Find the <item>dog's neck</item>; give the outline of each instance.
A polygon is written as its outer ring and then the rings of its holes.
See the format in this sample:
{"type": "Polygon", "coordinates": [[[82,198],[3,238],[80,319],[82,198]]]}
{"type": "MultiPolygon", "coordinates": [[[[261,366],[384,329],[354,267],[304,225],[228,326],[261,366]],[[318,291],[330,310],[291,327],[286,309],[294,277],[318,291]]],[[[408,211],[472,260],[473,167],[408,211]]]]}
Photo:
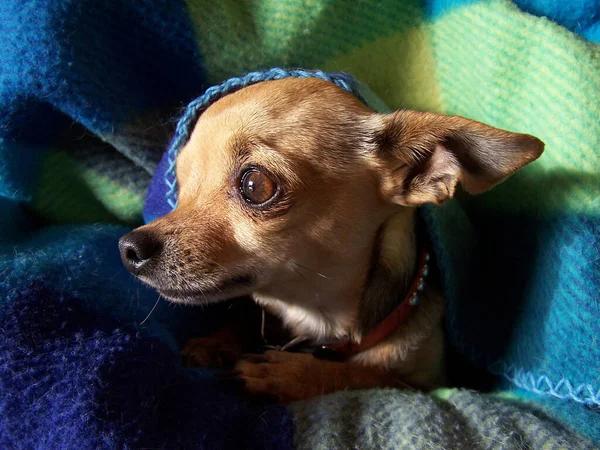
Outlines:
{"type": "Polygon", "coordinates": [[[413,281],[417,257],[417,242],[414,210],[410,209],[396,214],[389,219],[380,227],[373,249],[373,258],[366,285],[361,297],[358,310],[358,322],[360,335],[364,335],[381,322],[403,301],[413,281]]]}
{"type": "Polygon", "coordinates": [[[296,336],[302,336],[317,342],[350,338],[359,342],[362,336],[386,317],[402,300],[410,285],[415,271],[417,252],[417,242],[415,228],[415,210],[406,208],[399,211],[386,220],[379,228],[369,250],[371,257],[370,264],[361,266],[354,261],[350,261],[338,268],[337,272],[324,279],[315,279],[311,286],[310,300],[298,296],[298,292],[306,292],[306,285],[302,290],[298,284],[308,282],[304,279],[297,284],[289,283],[287,292],[272,293],[265,291],[255,293],[254,298],[257,303],[276,315],[280,316],[285,326],[296,336]],[[336,283],[342,277],[348,281],[345,283],[336,283]]]}

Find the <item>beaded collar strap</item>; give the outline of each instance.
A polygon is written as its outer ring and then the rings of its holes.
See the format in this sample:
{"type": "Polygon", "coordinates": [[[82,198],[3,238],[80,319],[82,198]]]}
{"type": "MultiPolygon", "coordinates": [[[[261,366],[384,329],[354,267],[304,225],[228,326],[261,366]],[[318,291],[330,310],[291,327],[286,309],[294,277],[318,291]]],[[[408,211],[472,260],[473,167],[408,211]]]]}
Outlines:
{"type": "Polygon", "coordinates": [[[396,331],[408,318],[412,310],[419,304],[420,296],[424,289],[427,277],[429,273],[430,253],[427,246],[421,251],[418,269],[414,280],[408,292],[404,298],[392,312],[363,338],[360,343],[349,339],[342,342],[321,345],[313,353],[317,358],[334,359],[346,359],[378,344],[382,342],[396,331]]]}

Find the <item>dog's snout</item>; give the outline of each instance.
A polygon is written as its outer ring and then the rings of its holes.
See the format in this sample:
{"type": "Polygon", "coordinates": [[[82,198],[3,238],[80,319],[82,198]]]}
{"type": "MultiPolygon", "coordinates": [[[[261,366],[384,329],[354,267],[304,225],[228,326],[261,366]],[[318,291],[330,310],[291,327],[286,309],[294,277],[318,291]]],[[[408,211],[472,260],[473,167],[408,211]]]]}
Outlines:
{"type": "Polygon", "coordinates": [[[146,231],[133,231],[122,237],[119,242],[119,247],[122,260],[126,268],[133,274],[138,275],[151,259],[159,254],[161,248],[161,244],[157,237],[146,231]]]}

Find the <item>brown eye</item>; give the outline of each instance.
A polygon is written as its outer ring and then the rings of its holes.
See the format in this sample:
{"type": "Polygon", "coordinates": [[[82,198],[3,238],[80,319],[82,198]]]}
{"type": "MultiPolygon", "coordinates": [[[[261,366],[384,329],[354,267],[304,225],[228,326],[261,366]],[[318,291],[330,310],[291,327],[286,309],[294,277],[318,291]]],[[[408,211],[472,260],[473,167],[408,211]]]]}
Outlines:
{"type": "Polygon", "coordinates": [[[258,169],[253,168],[246,171],[241,178],[240,188],[242,195],[247,202],[253,205],[261,205],[272,199],[276,194],[278,189],[276,183],[264,173],[258,169]]]}

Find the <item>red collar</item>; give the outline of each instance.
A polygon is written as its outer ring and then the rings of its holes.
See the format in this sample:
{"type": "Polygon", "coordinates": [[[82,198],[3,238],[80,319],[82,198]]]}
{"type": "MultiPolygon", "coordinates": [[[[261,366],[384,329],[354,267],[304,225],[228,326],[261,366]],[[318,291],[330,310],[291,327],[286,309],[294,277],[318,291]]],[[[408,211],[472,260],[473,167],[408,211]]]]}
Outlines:
{"type": "Polygon", "coordinates": [[[354,355],[378,344],[383,341],[398,329],[401,324],[405,322],[411,312],[419,303],[419,295],[423,291],[426,278],[429,272],[429,268],[430,254],[426,246],[420,254],[419,265],[415,278],[406,296],[392,312],[381,322],[376,326],[358,343],[350,339],[342,342],[322,345],[313,353],[317,358],[332,359],[346,359],[354,355]]]}

